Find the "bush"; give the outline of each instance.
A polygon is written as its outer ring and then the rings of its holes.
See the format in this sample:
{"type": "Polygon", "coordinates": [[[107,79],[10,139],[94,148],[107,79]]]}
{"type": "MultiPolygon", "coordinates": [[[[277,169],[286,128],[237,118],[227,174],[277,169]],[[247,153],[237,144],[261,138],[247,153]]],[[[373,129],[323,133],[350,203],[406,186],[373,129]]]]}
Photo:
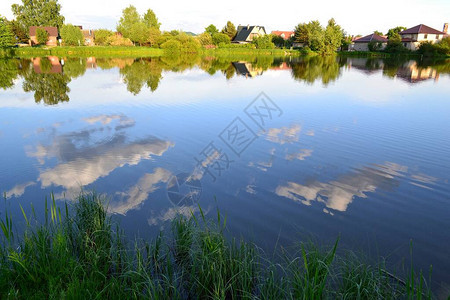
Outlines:
{"type": "Polygon", "coordinates": [[[115,35],[110,36],[107,40],[108,45],[113,46],[134,46],[134,45],[130,39],[122,37],[122,36],[113,34],[115,35]]]}
{"type": "Polygon", "coordinates": [[[82,33],[79,27],[71,25],[72,24],[65,24],[67,25],[63,25],[60,31],[61,38],[64,45],[69,46],[79,46],[84,45],[84,38],[82,33]]]}
{"type": "Polygon", "coordinates": [[[200,47],[201,46],[199,42],[195,40],[190,40],[183,44],[182,43],[181,51],[185,53],[196,53],[199,51],[200,47]]]}
{"type": "Polygon", "coordinates": [[[106,29],[99,29],[95,31],[95,35],[94,40],[96,45],[100,45],[103,46],[108,45],[109,39],[109,38],[113,36],[115,34],[111,31],[106,29]]]}
{"type": "Polygon", "coordinates": [[[219,45],[220,43],[229,44],[231,43],[229,36],[223,33],[216,33],[212,35],[212,41],[215,46],[219,45]]]}
{"type": "Polygon", "coordinates": [[[410,51],[406,48],[406,46],[405,48],[401,42],[395,40],[393,41],[390,40],[387,44],[386,49],[385,47],[385,52],[392,53],[405,53],[410,51]]]}
{"type": "Polygon", "coordinates": [[[205,33],[199,34],[197,38],[200,43],[202,46],[211,45],[213,44],[213,41],[211,35],[209,33],[203,32],[205,33]]]}
{"type": "Polygon", "coordinates": [[[161,48],[168,54],[176,54],[181,52],[181,44],[178,40],[172,39],[170,39],[168,40],[162,44],[161,43],[161,48]]]}
{"type": "Polygon", "coordinates": [[[38,44],[46,45],[45,44],[47,43],[49,34],[48,33],[45,29],[39,28],[37,28],[36,31],[36,36],[38,44]]]}
{"type": "Polygon", "coordinates": [[[447,37],[442,40],[438,43],[433,44],[430,42],[423,42],[421,43],[417,52],[426,56],[446,55],[450,54],[450,38],[447,37]]]}
{"type": "Polygon", "coordinates": [[[369,51],[373,52],[380,51],[382,48],[382,43],[380,42],[375,41],[371,41],[368,43],[368,47],[369,51]]]}
{"type": "Polygon", "coordinates": [[[3,47],[8,47],[13,46],[15,41],[13,33],[11,27],[8,23],[6,19],[0,17],[0,48],[3,47]]]}
{"type": "Polygon", "coordinates": [[[221,43],[217,46],[220,48],[233,48],[250,49],[255,49],[255,45],[250,43],[242,44],[235,44],[231,43],[229,44],[221,43]]]}
{"type": "Polygon", "coordinates": [[[273,49],[275,48],[275,44],[272,41],[272,36],[270,35],[265,35],[263,36],[253,38],[252,44],[253,43],[256,47],[258,49],[273,49]]]}

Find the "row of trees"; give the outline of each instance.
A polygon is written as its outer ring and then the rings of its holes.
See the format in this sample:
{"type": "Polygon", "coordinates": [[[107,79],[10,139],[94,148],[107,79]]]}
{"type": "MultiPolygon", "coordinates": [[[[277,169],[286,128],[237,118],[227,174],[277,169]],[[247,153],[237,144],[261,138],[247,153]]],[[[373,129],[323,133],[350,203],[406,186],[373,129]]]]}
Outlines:
{"type": "Polygon", "coordinates": [[[295,29],[295,42],[299,43],[303,45],[303,47],[307,47],[312,50],[324,54],[329,54],[334,52],[340,48],[343,42],[345,34],[342,28],[338,25],[336,23],[334,19],[330,19],[326,27],[322,26],[319,21],[311,21],[308,23],[302,23],[297,25],[295,29]]]}

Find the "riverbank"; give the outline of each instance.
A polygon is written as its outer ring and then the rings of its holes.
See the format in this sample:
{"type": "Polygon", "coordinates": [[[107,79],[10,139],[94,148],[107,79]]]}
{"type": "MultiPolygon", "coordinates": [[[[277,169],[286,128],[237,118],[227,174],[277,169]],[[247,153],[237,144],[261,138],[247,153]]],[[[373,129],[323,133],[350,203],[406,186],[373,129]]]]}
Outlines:
{"type": "MultiPolygon", "coordinates": [[[[116,57],[156,57],[164,55],[164,50],[159,48],[143,47],[125,47],[103,46],[81,47],[30,47],[14,48],[0,49],[0,57],[23,57],[25,58],[43,56],[78,57],[86,57],[93,56],[101,58],[116,57]]],[[[296,50],[278,49],[264,49],[242,48],[217,48],[215,49],[203,49],[197,53],[197,55],[204,56],[240,56],[244,57],[251,56],[297,56],[301,55],[301,52],[296,50]]]]}
{"type": "Polygon", "coordinates": [[[226,220],[218,211],[215,222],[208,222],[200,208],[200,215],[189,218],[179,217],[172,221],[172,230],[166,236],[162,233],[151,242],[136,240],[133,246],[128,245],[118,225],[107,214],[103,201],[95,194],[80,195],[73,208],[66,205],[61,211],[54,199],[48,210],[46,201],[44,224],[37,223],[33,208],[31,216],[21,209],[28,228],[19,238],[15,237],[14,221],[7,212],[0,222],[2,246],[0,250],[0,298],[132,298],[171,299],[322,299],[327,298],[352,299],[433,298],[421,272],[416,272],[411,268],[403,274],[393,274],[387,271],[382,260],[376,265],[368,263],[351,253],[341,256],[337,256],[338,240],[328,247],[321,247],[311,243],[301,243],[295,256],[281,251],[272,257],[268,257],[254,244],[241,240],[227,240],[224,236],[226,220]]]}

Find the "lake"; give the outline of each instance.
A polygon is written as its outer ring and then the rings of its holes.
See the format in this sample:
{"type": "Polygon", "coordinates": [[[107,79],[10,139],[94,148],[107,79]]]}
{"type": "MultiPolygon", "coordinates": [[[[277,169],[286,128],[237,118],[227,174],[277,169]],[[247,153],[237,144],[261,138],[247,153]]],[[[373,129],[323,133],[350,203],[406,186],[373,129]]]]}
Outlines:
{"type": "Polygon", "coordinates": [[[199,214],[199,204],[208,216],[215,218],[217,208],[226,216],[229,234],[251,240],[267,251],[311,238],[322,243],[333,243],[340,235],[340,248],[363,252],[372,257],[384,256],[392,265],[392,269],[401,268],[403,258],[409,259],[410,240],[413,244],[414,265],[428,274],[429,265],[433,265],[433,282],[436,295],[443,296],[450,292],[450,61],[427,62],[404,59],[377,59],[334,57],[281,58],[265,57],[248,57],[241,59],[207,57],[157,58],[47,58],[0,60],[0,140],[1,150],[0,189],[7,199],[0,204],[0,218],[9,209],[17,219],[21,219],[20,204],[28,212],[32,202],[38,214],[43,211],[44,198],[52,193],[57,201],[72,201],[82,189],[103,194],[109,199],[109,211],[115,215],[129,236],[152,238],[162,229],[167,229],[176,214],[199,214]]]}

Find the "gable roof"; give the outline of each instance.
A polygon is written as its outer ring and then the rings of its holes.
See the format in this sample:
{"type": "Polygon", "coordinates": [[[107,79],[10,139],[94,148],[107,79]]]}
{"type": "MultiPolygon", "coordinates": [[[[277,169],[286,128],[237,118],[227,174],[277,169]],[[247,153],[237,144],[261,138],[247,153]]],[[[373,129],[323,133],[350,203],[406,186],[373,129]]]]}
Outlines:
{"type": "Polygon", "coordinates": [[[264,30],[265,33],[265,29],[263,26],[243,26],[239,25],[237,29],[237,33],[233,41],[242,41],[242,42],[246,41],[250,34],[253,30],[256,27],[258,27],[264,30]]]}
{"type": "Polygon", "coordinates": [[[362,42],[367,43],[372,41],[381,42],[386,42],[389,40],[386,38],[381,36],[374,33],[369,35],[368,35],[354,40],[355,43],[359,43],[362,42]]]}
{"type": "Polygon", "coordinates": [[[45,30],[48,32],[49,36],[53,36],[57,37],[58,35],[58,31],[57,27],[43,26],[30,26],[29,31],[29,35],[32,36],[36,36],[36,32],[37,28],[40,28],[45,30]]]}
{"type": "Polygon", "coordinates": [[[421,25],[418,25],[400,32],[399,34],[401,35],[406,34],[417,34],[421,33],[432,34],[445,34],[445,33],[432,28],[423,24],[419,24],[421,25]]]}
{"type": "Polygon", "coordinates": [[[294,31],[272,31],[271,34],[274,35],[279,36],[285,39],[286,40],[290,38],[291,36],[295,34],[294,31]],[[284,36],[281,35],[285,34],[284,35],[284,36]]]}

